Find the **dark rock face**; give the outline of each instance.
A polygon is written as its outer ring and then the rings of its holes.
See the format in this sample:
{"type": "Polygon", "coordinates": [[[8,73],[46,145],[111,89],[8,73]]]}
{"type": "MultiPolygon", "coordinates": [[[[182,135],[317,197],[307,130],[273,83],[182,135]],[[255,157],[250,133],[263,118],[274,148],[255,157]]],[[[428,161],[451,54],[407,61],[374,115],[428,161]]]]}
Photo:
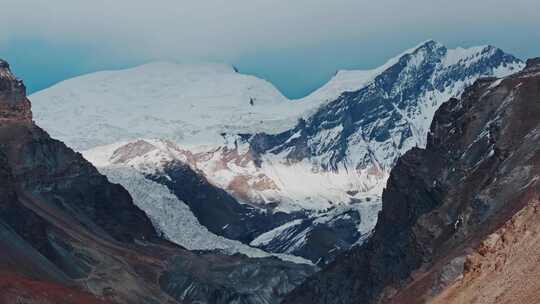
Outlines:
{"type": "Polygon", "coordinates": [[[264,262],[256,259],[247,260],[239,256],[232,256],[216,260],[211,254],[202,254],[201,256],[190,259],[177,258],[173,260],[171,270],[167,271],[160,277],[159,282],[163,289],[176,299],[186,303],[215,303],[219,304],[240,303],[277,303],[293,288],[305,280],[313,272],[301,265],[286,267],[277,259],[270,259],[264,262]],[[263,284],[269,277],[274,278],[275,284],[263,284]],[[212,276],[213,280],[208,280],[208,276],[212,276]],[[200,273],[200,269],[206,270],[200,273]]]}
{"type": "Polygon", "coordinates": [[[30,102],[26,97],[26,89],[22,81],[19,80],[11,73],[9,65],[6,61],[0,60],[0,123],[11,121],[15,121],[31,123],[32,117],[30,102]]]}
{"type": "Polygon", "coordinates": [[[357,242],[361,236],[357,227],[361,223],[360,215],[357,210],[346,210],[340,213],[333,211],[316,215],[300,211],[288,213],[265,210],[240,203],[225,191],[212,185],[204,178],[203,174],[194,170],[188,165],[178,160],[165,165],[162,172],[145,177],[166,186],[182,201],[186,203],[202,225],[206,226],[212,233],[231,239],[237,240],[268,252],[290,254],[303,257],[320,266],[332,261],[335,256],[348,249],[357,242]],[[270,242],[259,245],[250,242],[263,234],[293,221],[302,223],[293,226],[279,234],[270,242]],[[322,217],[329,217],[326,221],[316,220],[322,217]]]}
{"type": "Polygon", "coordinates": [[[110,184],[104,176],[100,175],[96,169],[79,155],[61,143],[48,137],[44,131],[34,126],[29,127],[13,124],[0,129],[0,146],[8,157],[14,177],[22,191],[29,195],[25,196],[31,201],[35,197],[40,197],[38,203],[43,207],[49,205],[53,208],[57,208],[68,214],[85,227],[108,233],[119,241],[132,242],[136,239],[152,239],[158,237],[150,222],[142,211],[133,205],[129,193],[119,185],[110,184]],[[70,178],[60,178],[66,176],[70,178]]]}
{"type": "Polygon", "coordinates": [[[350,209],[339,212],[333,211],[322,214],[313,215],[304,219],[297,219],[290,226],[276,234],[270,241],[259,244],[250,244],[269,252],[285,253],[303,257],[308,259],[320,266],[324,266],[330,262],[341,253],[349,249],[354,245],[362,238],[367,236],[360,233],[358,227],[362,219],[360,214],[357,210],[350,209]]]}
{"type": "Polygon", "coordinates": [[[23,303],[28,304],[111,304],[111,301],[101,300],[86,292],[79,291],[75,289],[71,289],[61,285],[37,280],[33,280],[11,273],[3,273],[0,277],[0,303],[7,304],[19,304],[23,303]]]}
{"type": "MultiPolygon", "coordinates": [[[[230,257],[219,253],[192,253],[160,238],[145,213],[135,206],[129,193],[120,185],[112,184],[79,154],[53,139],[19,112],[20,108],[11,106],[12,101],[29,106],[23,90],[19,91],[3,84],[12,83],[13,75],[1,74],[0,79],[0,108],[6,111],[0,119],[0,248],[0,291],[12,295],[13,301],[25,295],[29,303],[175,303],[201,298],[191,292],[204,290],[209,294],[221,293],[226,276],[232,271],[240,273],[253,269],[254,274],[250,277],[238,276],[226,286],[227,297],[244,299],[242,303],[278,303],[283,295],[316,270],[311,266],[294,264],[273,258],[253,259],[243,256],[230,257]],[[181,285],[167,284],[174,279],[171,275],[179,272],[184,275],[181,285]],[[43,299],[34,299],[36,294],[48,289],[43,299]],[[6,286],[6,280],[14,283],[6,286]],[[14,95],[15,99],[3,98],[14,95]],[[249,283],[252,288],[244,288],[249,283]]],[[[0,67],[8,66],[0,61],[0,67]]]]}
{"type": "Polygon", "coordinates": [[[46,232],[50,225],[30,209],[19,203],[19,199],[16,189],[16,184],[9,165],[8,160],[4,153],[0,151],[0,179],[2,182],[0,186],[0,243],[2,248],[2,254],[0,254],[0,263],[4,271],[15,269],[20,273],[31,277],[35,275],[45,277],[54,282],[61,282],[65,283],[68,279],[62,273],[53,267],[51,263],[40,255],[46,255],[52,252],[52,248],[48,242],[46,232]],[[27,244],[27,242],[33,244],[33,247],[27,244]],[[36,261],[32,263],[26,260],[36,261]]]}
{"type": "MultiPolygon", "coordinates": [[[[463,94],[462,100],[453,99],[444,104],[436,113],[427,141],[426,149],[413,149],[400,158],[392,172],[383,196],[383,206],[373,237],[364,245],[338,257],[336,261],[291,293],[284,303],[422,303],[444,288],[444,280],[440,279],[449,265],[491,232],[499,227],[533,198],[540,198],[540,105],[540,66],[537,60],[530,60],[524,71],[500,80],[492,78],[479,80],[463,94]]],[[[453,266],[455,276],[462,268],[453,266]]]]}
{"type": "Polygon", "coordinates": [[[190,166],[179,161],[175,161],[165,165],[163,175],[155,175],[146,177],[166,186],[178,197],[188,205],[201,224],[207,227],[211,232],[231,239],[238,240],[244,243],[248,243],[262,233],[297,218],[306,217],[301,213],[295,213],[289,214],[281,212],[266,213],[258,208],[254,208],[245,204],[241,204],[227,192],[210,184],[202,174],[193,170],[190,166]]]}

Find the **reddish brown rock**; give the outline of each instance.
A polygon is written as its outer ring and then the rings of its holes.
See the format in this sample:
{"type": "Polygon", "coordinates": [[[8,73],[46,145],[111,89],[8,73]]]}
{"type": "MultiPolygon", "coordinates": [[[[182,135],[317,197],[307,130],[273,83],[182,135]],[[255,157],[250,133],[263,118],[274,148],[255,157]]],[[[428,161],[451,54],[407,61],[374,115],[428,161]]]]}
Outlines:
{"type": "Polygon", "coordinates": [[[537,303],[540,287],[538,263],[538,220],[536,214],[540,197],[540,59],[529,60],[526,70],[502,79],[489,78],[479,80],[464,93],[461,99],[451,99],[437,111],[428,136],[426,149],[413,148],[400,158],[392,172],[383,196],[383,207],[373,236],[366,244],[343,255],[292,293],[283,303],[311,303],[337,304],[388,303],[402,304],[425,303],[432,300],[440,303],[537,303]]]}
{"type": "Polygon", "coordinates": [[[111,304],[111,302],[95,297],[88,293],[75,289],[53,283],[29,279],[12,273],[1,272],[0,275],[0,303],[5,304],[19,304],[23,303],[28,304],[111,304]]]}
{"type": "Polygon", "coordinates": [[[22,81],[18,79],[11,73],[9,65],[7,62],[0,59],[0,123],[15,121],[27,123],[32,123],[32,118],[31,105],[29,100],[26,97],[26,89],[22,81]]]}
{"type": "Polygon", "coordinates": [[[436,304],[504,304],[509,303],[536,304],[540,298],[540,290],[537,285],[540,280],[540,201],[532,200],[527,206],[516,214],[507,223],[490,235],[471,253],[467,257],[465,270],[462,275],[453,282],[439,295],[429,303],[436,304]]]}

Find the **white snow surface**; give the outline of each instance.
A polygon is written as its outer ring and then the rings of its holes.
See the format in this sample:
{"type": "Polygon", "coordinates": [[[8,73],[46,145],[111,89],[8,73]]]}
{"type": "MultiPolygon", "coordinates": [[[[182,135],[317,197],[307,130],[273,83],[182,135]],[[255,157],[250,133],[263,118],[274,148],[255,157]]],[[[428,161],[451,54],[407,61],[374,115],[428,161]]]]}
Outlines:
{"type": "Polygon", "coordinates": [[[387,60],[384,64],[376,68],[369,70],[338,70],[334,76],[324,85],[307,96],[296,101],[310,105],[311,107],[307,106],[305,107],[308,113],[323,104],[333,101],[345,92],[353,92],[361,89],[370,83],[379,75],[393,65],[397,63],[402,56],[412,53],[419,47],[428,42],[429,41],[424,41],[416,46],[406,50],[400,54],[387,60]]]}
{"type": "MultiPolygon", "coordinates": [[[[31,95],[35,121],[54,137],[63,141],[71,147],[80,151],[103,145],[140,138],[155,138],[168,139],[186,146],[216,145],[220,142],[222,133],[234,134],[263,132],[276,133],[290,129],[302,117],[307,117],[322,105],[334,100],[345,92],[358,90],[366,86],[405,55],[415,51],[416,46],[389,60],[380,67],[370,70],[341,70],[325,85],[304,98],[293,100],[286,99],[271,83],[256,77],[239,73],[232,67],[224,64],[209,64],[186,65],[169,62],[155,62],[129,69],[97,72],[69,79],[31,95]]],[[[450,49],[445,60],[445,66],[478,59],[484,47],[450,49]]],[[[498,74],[504,76],[505,69],[498,74]]]]}
{"type": "Polygon", "coordinates": [[[213,234],[205,227],[200,224],[187,205],[170,192],[167,187],[147,179],[138,171],[129,167],[113,166],[98,168],[101,173],[107,176],[111,182],[122,184],[132,196],[135,204],[147,214],[156,229],[167,239],[190,250],[220,250],[228,254],[241,253],[250,257],[258,258],[275,256],[283,260],[298,263],[313,264],[304,258],[283,254],[271,254],[259,249],[248,246],[238,241],[232,240],[213,234]]]}
{"type": "Polygon", "coordinates": [[[301,219],[297,219],[284,224],[269,231],[259,236],[250,243],[251,246],[262,246],[266,245],[272,241],[277,237],[285,232],[290,229],[301,224],[303,220],[301,219]]]}
{"type": "Polygon", "coordinates": [[[296,123],[296,118],[302,110],[302,103],[293,103],[286,99],[271,83],[255,77],[238,73],[230,66],[215,64],[193,65],[182,65],[165,62],[157,62],[125,70],[99,72],[69,79],[31,96],[36,121],[54,137],[63,140],[70,146],[78,150],[84,150],[97,146],[141,137],[150,138],[166,138],[178,142],[194,144],[207,144],[216,140],[220,133],[234,133],[284,130],[296,123]]]}
{"type": "Polygon", "coordinates": [[[139,139],[134,141],[118,143],[94,148],[83,152],[84,157],[98,167],[129,167],[146,174],[164,174],[162,168],[172,161],[180,161],[188,164],[196,171],[203,172],[205,177],[217,187],[227,190],[241,202],[264,205],[268,203],[279,202],[276,210],[287,212],[302,210],[323,210],[345,204],[353,200],[379,200],[383,185],[379,180],[386,179],[386,173],[381,171],[381,175],[369,174],[368,170],[340,170],[334,171],[314,170],[313,164],[306,160],[293,164],[283,163],[282,156],[270,154],[264,156],[261,167],[256,166],[247,149],[240,144],[235,147],[220,147],[200,152],[195,152],[169,141],[157,139],[139,139]]]}

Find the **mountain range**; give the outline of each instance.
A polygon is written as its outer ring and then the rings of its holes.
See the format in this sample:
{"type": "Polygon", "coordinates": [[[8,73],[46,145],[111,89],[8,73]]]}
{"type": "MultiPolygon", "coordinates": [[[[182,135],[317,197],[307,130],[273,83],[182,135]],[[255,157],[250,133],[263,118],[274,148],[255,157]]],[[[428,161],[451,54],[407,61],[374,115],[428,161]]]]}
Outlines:
{"type": "Polygon", "coordinates": [[[492,46],[450,49],[430,39],[406,51],[376,69],[365,71],[339,71],[328,83],[305,98],[290,101],[268,82],[221,64],[185,65],[157,62],[126,70],[101,72],[70,79],[27,97],[24,83],[12,74],[9,64],[0,59],[0,286],[0,304],[98,303],[236,303],[240,304],[307,303],[343,304],[354,303],[536,303],[540,273],[536,259],[539,253],[540,163],[540,59],[522,61],[492,46]]]}
{"type": "MultiPolygon", "coordinates": [[[[122,71],[101,72],[71,79],[31,96],[36,110],[36,121],[53,135],[78,150],[105,174],[128,168],[134,177],[116,173],[116,182],[127,185],[141,176],[164,186],[191,210],[198,221],[212,233],[272,252],[301,256],[319,264],[326,264],[338,253],[362,242],[373,231],[381,205],[381,195],[391,170],[399,156],[415,146],[423,147],[435,109],[451,97],[457,97],[480,76],[504,76],[520,70],[525,65],[520,60],[492,46],[450,49],[434,41],[426,41],[389,60],[379,68],[366,71],[339,71],[327,84],[303,99],[289,101],[267,81],[238,73],[234,68],[221,65],[186,66],[160,62],[122,71]]],[[[148,204],[142,209],[155,215],[153,221],[163,228],[166,237],[184,246],[198,241],[173,238],[176,223],[166,223],[167,215],[155,213],[148,204]]]]}
{"type": "Polygon", "coordinates": [[[135,205],[129,192],[118,184],[113,184],[84,158],[61,142],[52,138],[33,122],[30,101],[26,98],[24,84],[12,74],[7,63],[0,60],[0,248],[0,303],[38,303],[42,304],[83,303],[278,303],[284,295],[316,270],[314,266],[284,261],[276,257],[251,258],[241,254],[233,255],[217,251],[192,252],[163,238],[144,211],[135,205]]]}
{"type": "Polygon", "coordinates": [[[504,78],[484,78],[477,81],[462,94],[461,98],[452,98],[437,110],[428,135],[426,148],[413,148],[400,157],[391,174],[383,196],[383,207],[373,236],[361,246],[345,253],[290,294],[285,303],[536,303],[540,295],[536,279],[540,274],[536,257],[540,249],[538,240],[540,191],[540,59],[529,60],[523,71],[504,78]]]}

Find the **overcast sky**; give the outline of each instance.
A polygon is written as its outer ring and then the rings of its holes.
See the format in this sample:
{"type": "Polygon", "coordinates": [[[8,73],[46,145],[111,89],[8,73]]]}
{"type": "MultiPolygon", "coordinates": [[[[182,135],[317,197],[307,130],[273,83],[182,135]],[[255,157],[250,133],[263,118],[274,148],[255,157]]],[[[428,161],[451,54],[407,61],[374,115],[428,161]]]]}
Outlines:
{"type": "Polygon", "coordinates": [[[16,73],[24,78],[30,90],[41,89],[57,81],[83,73],[104,69],[120,68],[156,60],[170,60],[178,62],[214,61],[233,64],[243,72],[267,78],[288,96],[297,97],[304,95],[326,81],[338,69],[371,68],[381,64],[388,58],[427,39],[435,39],[451,47],[493,44],[521,58],[540,56],[540,0],[378,0],[374,1],[354,0],[161,0],[146,1],[132,0],[53,0],[0,0],[0,56],[10,61],[16,73]]]}

